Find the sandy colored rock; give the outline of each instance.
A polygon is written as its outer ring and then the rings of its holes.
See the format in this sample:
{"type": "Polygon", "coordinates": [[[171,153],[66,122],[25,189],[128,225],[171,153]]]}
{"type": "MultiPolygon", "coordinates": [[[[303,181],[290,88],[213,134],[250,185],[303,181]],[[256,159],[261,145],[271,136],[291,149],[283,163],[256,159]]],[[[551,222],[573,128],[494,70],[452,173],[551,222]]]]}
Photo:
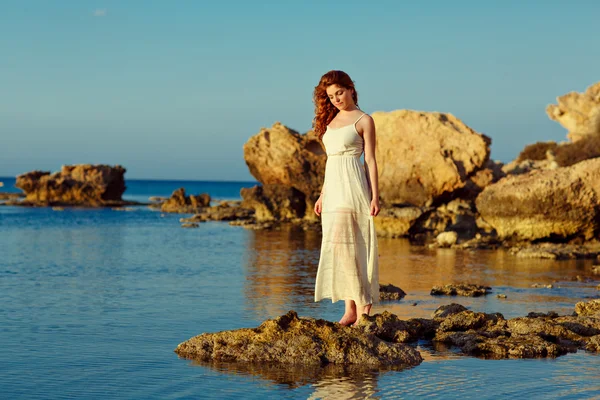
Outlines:
{"type": "Polygon", "coordinates": [[[263,185],[282,185],[294,188],[306,195],[309,200],[317,198],[323,183],[326,157],[325,151],[317,137],[311,133],[302,135],[278,122],[270,128],[262,128],[259,133],[251,137],[243,147],[245,160],[252,175],[263,185]]]}
{"type": "Polygon", "coordinates": [[[437,244],[441,247],[450,247],[456,243],[458,239],[458,235],[456,232],[452,231],[447,231],[449,232],[443,232],[439,234],[436,238],[436,240],[437,244]]]}
{"type": "Polygon", "coordinates": [[[476,200],[476,206],[482,218],[495,229],[500,239],[509,237],[521,240],[533,240],[551,237],[564,238],[575,236],[591,239],[598,228],[600,196],[600,158],[583,161],[572,166],[551,170],[537,170],[523,175],[509,176],[485,188],[476,200]]]}
{"type": "Polygon", "coordinates": [[[276,221],[288,221],[293,219],[302,218],[306,212],[306,203],[305,199],[306,195],[293,187],[282,185],[267,184],[260,186],[257,185],[251,188],[241,188],[241,195],[243,199],[242,203],[242,207],[254,210],[257,222],[276,221]]]}
{"type": "Polygon", "coordinates": [[[557,105],[549,105],[546,109],[548,116],[562,125],[569,131],[568,137],[571,141],[575,142],[588,136],[600,135],[600,81],[588,87],[584,93],[572,92],[557,98],[557,105]]]}
{"type": "Polygon", "coordinates": [[[386,311],[372,316],[363,315],[357,323],[357,328],[368,334],[374,335],[388,342],[401,343],[405,343],[415,341],[421,338],[430,338],[434,336],[439,324],[437,321],[419,318],[406,320],[401,320],[395,314],[386,311]]]}
{"type": "Polygon", "coordinates": [[[407,236],[409,235],[409,231],[414,222],[423,214],[422,208],[416,207],[384,207],[374,220],[375,223],[376,233],[378,237],[386,237],[393,238],[407,236]]]}
{"type": "Polygon", "coordinates": [[[21,205],[54,206],[72,206],[101,207],[128,204],[132,202],[122,201],[122,195],[126,189],[124,177],[126,170],[120,166],[79,164],[81,165],[66,165],[62,167],[60,172],[53,173],[41,171],[35,171],[17,176],[15,186],[25,191],[26,198],[21,205]]]}
{"type": "Polygon", "coordinates": [[[522,258],[541,258],[561,260],[568,259],[592,259],[600,255],[600,243],[591,241],[580,245],[565,243],[544,243],[528,244],[525,246],[514,246],[509,249],[509,253],[522,258]]]}
{"type": "Polygon", "coordinates": [[[379,170],[379,188],[382,201],[391,205],[403,205],[424,206],[443,195],[464,187],[470,176],[485,166],[489,156],[491,139],[474,131],[453,115],[433,112],[422,112],[406,110],[397,110],[390,112],[376,112],[372,114],[377,130],[377,155],[379,170]]]}
{"type": "Polygon", "coordinates": [[[205,193],[198,195],[191,195],[187,196],[184,188],[179,188],[172,193],[171,197],[161,204],[161,212],[174,213],[198,213],[202,208],[210,206],[211,199],[209,194],[205,193]]]}
{"type": "Polygon", "coordinates": [[[578,315],[583,316],[589,316],[600,317],[600,299],[596,299],[586,302],[578,302],[575,307],[575,311],[578,315]]]}
{"type": "Polygon", "coordinates": [[[183,357],[203,361],[235,361],[261,363],[272,362],[288,364],[310,364],[314,365],[333,364],[353,364],[379,366],[394,365],[415,366],[421,363],[422,359],[418,351],[407,345],[386,342],[374,336],[352,327],[345,327],[336,323],[308,318],[299,318],[295,312],[291,311],[285,315],[264,322],[257,328],[201,334],[178,345],[174,352],[183,357]]]}

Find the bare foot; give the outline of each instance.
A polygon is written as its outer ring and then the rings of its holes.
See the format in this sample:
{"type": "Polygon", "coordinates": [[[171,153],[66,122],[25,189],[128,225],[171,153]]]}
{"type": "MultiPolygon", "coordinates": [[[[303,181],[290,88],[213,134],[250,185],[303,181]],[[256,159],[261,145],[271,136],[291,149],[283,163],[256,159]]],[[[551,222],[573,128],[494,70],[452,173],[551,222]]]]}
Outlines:
{"type": "Polygon", "coordinates": [[[360,315],[353,324],[353,326],[357,326],[359,321],[363,314],[370,315],[371,306],[373,305],[369,304],[362,307],[362,311],[360,315]]]}
{"type": "Polygon", "coordinates": [[[338,322],[342,325],[348,326],[356,322],[357,318],[357,316],[354,312],[354,314],[344,314],[340,321],[338,322]]]}

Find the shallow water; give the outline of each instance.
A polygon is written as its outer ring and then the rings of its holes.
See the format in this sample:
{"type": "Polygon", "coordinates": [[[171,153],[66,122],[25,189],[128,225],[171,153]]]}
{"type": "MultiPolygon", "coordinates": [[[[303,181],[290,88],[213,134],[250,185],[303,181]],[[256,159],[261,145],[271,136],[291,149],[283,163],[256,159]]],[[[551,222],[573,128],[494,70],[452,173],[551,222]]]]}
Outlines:
{"type": "MultiPolygon", "coordinates": [[[[442,396],[446,398],[513,398],[600,398],[600,356],[581,352],[553,359],[531,360],[485,360],[462,356],[452,349],[435,347],[426,342],[416,344],[426,361],[418,367],[402,370],[370,370],[335,367],[307,369],[267,365],[203,364],[178,358],[173,351],[177,344],[199,333],[253,326],[293,309],[303,316],[337,320],[343,311],[343,303],[313,302],[313,285],[318,261],[319,233],[292,230],[254,231],[217,222],[203,223],[196,229],[180,229],[179,215],[166,215],[138,206],[134,211],[26,209],[0,206],[0,341],[4,350],[0,353],[0,392],[3,398],[296,398],[405,398],[442,396]]],[[[381,282],[400,286],[409,294],[402,301],[378,304],[373,311],[390,310],[403,318],[428,317],[439,305],[457,301],[475,311],[500,312],[509,318],[537,311],[572,312],[575,303],[587,297],[598,297],[597,283],[572,281],[578,275],[591,277],[591,261],[522,260],[502,251],[478,251],[432,250],[412,246],[405,240],[380,240],[381,282]],[[463,281],[491,285],[494,294],[481,298],[454,298],[429,296],[432,285],[463,281]],[[553,289],[530,288],[532,283],[554,283],[553,289]],[[497,299],[495,293],[505,293],[508,299],[497,299]]]]}

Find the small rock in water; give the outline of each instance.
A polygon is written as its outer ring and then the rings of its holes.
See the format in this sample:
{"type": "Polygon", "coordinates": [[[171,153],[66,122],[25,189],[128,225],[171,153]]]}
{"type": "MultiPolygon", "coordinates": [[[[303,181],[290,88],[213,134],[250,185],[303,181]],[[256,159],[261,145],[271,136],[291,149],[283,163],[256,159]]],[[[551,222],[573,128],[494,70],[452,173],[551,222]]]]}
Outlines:
{"type": "Polygon", "coordinates": [[[184,228],[198,228],[200,224],[196,223],[184,222],[186,223],[182,223],[181,227],[184,228]]]}
{"type": "Polygon", "coordinates": [[[434,286],[431,290],[430,295],[456,295],[468,297],[476,297],[489,294],[491,291],[491,287],[473,284],[448,284],[444,286],[434,286]]]}
{"type": "Polygon", "coordinates": [[[412,303],[412,306],[417,306],[417,304],[419,303],[416,302],[412,303]]]}
{"type": "Polygon", "coordinates": [[[505,294],[499,294],[498,293],[497,298],[504,299],[508,298],[507,297],[507,295],[505,294]]]}
{"type": "Polygon", "coordinates": [[[550,289],[554,287],[553,286],[552,284],[541,284],[535,283],[530,286],[533,288],[546,288],[550,289]]]}
{"type": "Polygon", "coordinates": [[[453,304],[443,305],[437,308],[432,314],[432,318],[445,318],[451,315],[460,313],[469,310],[461,304],[455,303],[451,303],[453,304]]]}
{"type": "Polygon", "coordinates": [[[450,247],[456,243],[458,238],[458,236],[456,232],[452,231],[446,231],[448,232],[443,232],[439,234],[436,238],[437,244],[441,247],[450,247]]]}
{"type": "Polygon", "coordinates": [[[64,207],[60,207],[56,206],[57,207],[52,207],[52,210],[55,211],[64,211],[64,207]]]}
{"type": "Polygon", "coordinates": [[[380,285],[380,300],[399,300],[406,296],[406,293],[400,288],[391,284],[386,285],[380,285]]]}

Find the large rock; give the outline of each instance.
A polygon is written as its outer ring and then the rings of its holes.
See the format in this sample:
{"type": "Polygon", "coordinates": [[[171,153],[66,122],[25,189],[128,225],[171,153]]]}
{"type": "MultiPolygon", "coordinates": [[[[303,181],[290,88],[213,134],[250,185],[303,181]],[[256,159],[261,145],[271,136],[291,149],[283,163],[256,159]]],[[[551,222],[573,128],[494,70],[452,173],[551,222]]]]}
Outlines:
{"type": "Polygon", "coordinates": [[[557,98],[558,105],[549,105],[546,110],[549,117],[562,125],[569,131],[568,138],[574,142],[590,136],[600,136],[600,81],[588,87],[585,93],[571,92],[557,98]]]}
{"type": "Polygon", "coordinates": [[[63,166],[60,172],[53,173],[41,171],[35,171],[17,176],[15,186],[23,190],[26,196],[23,204],[44,206],[65,205],[96,207],[123,204],[122,195],[126,188],[124,178],[126,169],[120,166],[80,164],[80,165],[63,166]]]}
{"type": "Polygon", "coordinates": [[[255,210],[255,217],[258,222],[273,221],[286,221],[301,218],[305,215],[307,206],[305,199],[305,194],[292,187],[281,185],[268,185],[258,186],[258,185],[251,188],[242,188],[240,193],[243,199],[242,203],[242,207],[255,210]]]}
{"type": "Polygon", "coordinates": [[[532,240],[544,238],[566,238],[574,236],[580,236],[586,239],[591,239],[598,228],[600,201],[600,158],[579,162],[573,166],[550,170],[536,170],[526,174],[509,176],[485,188],[476,200],[476,206],[482,218],[495,229],[500,238],[510,237],[523,240],[532,240]]]}
{"type": "Polygon", "coordinates": [[[391,365],[414,366],[423,362],[420,353],[411,346],[383,341],[376,336],[365,333],[361,330],[331,322],[309,318],[299,318],[295,312],[291,311],[285,315],[266,321],[257,328],[202,334],[178,345],[175,352],[183,357],[204,361],[235,361],[261,363],[306,364],[317,365],[330,364],[353,364],[379,366],[391,365]]]}
{"type": "Polygon", "coordinates": [[[252,175],[263,185],[282,185],[294,188],[303,193],[309,201],[315,201],[318,197],[323,182],[326,158],[326,154],[317,137],[310,133],[302,135],[277,122],[270,129],[262,128],[260,132],[250,138],[243,148],[245,161],[252,175]]]}
{"type": "Polygon", "coordinates": [[[377,130],[377,155],[379,170],[379,184],[381,200],[387,204],[408,204],[416,206],[422,206],[465,186],[471,175],[484,167],[489,159],[491,139],[474,131],[458,119],[450,114],[404,110],[397,110],[390,112],[376,112],[372,114],[377,130]]]}

